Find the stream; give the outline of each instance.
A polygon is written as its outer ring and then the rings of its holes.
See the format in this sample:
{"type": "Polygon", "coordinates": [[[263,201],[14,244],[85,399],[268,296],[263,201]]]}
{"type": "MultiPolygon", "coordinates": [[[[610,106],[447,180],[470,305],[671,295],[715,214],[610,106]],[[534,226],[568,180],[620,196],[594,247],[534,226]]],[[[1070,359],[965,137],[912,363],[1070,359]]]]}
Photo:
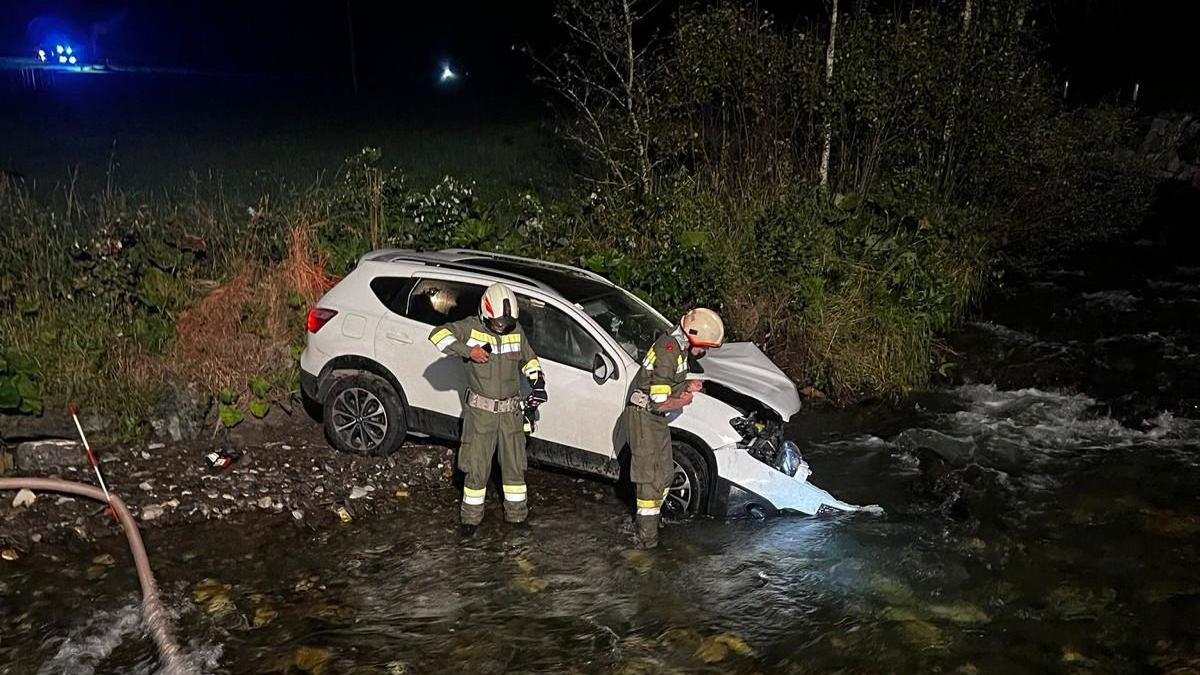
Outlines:
{"type": "MultiPolygon", "coordinates": [[[[203,673],[1049,673],[1200,673],[1200,301],[1200,269],[1165,261],[1151,246],[1130,246],[1029,280],[1006,282],[946,345],[957,361],[943,384],[898,403],[803,412],[789,425],[814,471],[812,481],[850,502],[881,504],[887,514],[667,524],[659,551],[631,551],[628,507],[608,484],[545,471],[531,471],[532,523],[526,529],[503,526],[493,503],[480,534],[463,544],[453,521],[459,495],[450,488],[409,500],[396,515],[317,532],[264,516],[146,532],[148,547],[180,637],[203,673]]],[[[105,539],[96,550],[55,550],[0,565],[0,673],[155,673],[158,660],[140,622],[137,588],[121,541],[105,539]]]]}

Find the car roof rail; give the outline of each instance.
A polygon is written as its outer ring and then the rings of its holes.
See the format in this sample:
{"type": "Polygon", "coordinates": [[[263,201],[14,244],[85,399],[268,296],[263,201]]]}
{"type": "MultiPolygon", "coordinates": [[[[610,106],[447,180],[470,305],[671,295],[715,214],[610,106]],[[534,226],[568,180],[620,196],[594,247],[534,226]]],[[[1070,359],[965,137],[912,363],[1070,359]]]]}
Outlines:
{"type": "Polygon", "coordinates": [[[380,249],[366,254],[360,258],[360,262],[367,261],[385,263],[406,262],[450,270],[467,272],[506,281],[521,283],[556,296],[560,295],[557,290],[545,283],[519,273],[507,270],[499,270],[483,266],[471,265],[469,261],[455,261],[446,251],[438,252],[421,252],[411,249],[380,249]]]}
{"type": "Polygon", "coordinates": [[[595,281],[601,281],[612,287],[612,281],[608,281],[605,277],[595,273],[591,270],[567,264],[550,262],[535,258],[529,258],[521,256],[511,256],[506,253],[496,253],[489,251],[477,251],[473,249],[443,249],[441,252],[451,256],[472,256],[482,258],[491,258],[521,263],[526,263],[539,267],[568,270],[576,274],[581,274],[595,281]]]}

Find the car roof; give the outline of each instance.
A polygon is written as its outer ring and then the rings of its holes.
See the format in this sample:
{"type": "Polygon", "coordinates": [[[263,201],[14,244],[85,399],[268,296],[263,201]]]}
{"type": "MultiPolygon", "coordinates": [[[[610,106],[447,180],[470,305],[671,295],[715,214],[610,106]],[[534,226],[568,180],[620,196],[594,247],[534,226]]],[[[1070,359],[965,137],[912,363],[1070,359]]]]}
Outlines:
{"type": "Polygon", "coordinates": [[[450,249],[434,252],[422,252],[406,249],[383,249],[366,254],[359,261],[419,264],[447,269],[471,272],[503,281],[520,282],[559,296],[573,303],[579,303],[611,292],[617,287],[599,275],[576,267],[516,256],[462,249],[450,249]]]}

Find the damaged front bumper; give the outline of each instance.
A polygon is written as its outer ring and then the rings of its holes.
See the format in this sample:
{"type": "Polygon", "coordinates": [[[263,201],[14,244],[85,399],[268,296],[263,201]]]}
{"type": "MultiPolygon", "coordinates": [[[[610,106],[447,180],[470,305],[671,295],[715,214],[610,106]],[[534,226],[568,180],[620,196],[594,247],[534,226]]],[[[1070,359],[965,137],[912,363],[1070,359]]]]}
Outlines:
{"type": "Polygon", "coordinates": [[[743,436],[743,441],[715,450],[718,478],[713,497],[713,512],[728,518],[757,517],[783,512],[790,512],[813,515],[837,511],[847,512],[864,511],[878,513],[882,511],[878,506],[858,506],[840,500],[810,482],[811,470],[793,442],[783,440],[781,424],[758,422],[752,416],[731,421],[731,425],[743,436]]]}

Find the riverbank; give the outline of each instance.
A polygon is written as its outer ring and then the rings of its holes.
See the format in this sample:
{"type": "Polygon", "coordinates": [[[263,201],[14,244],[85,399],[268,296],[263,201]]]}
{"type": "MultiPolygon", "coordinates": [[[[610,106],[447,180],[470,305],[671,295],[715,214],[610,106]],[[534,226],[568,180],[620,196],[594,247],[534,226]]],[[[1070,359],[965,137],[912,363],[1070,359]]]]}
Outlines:
{"type": "MultiPolygon", "coordinates": [[[[454,490],[455,449],[447,445],[410,443],[386,459],[339,453],[327,445],[317,423],[305,420],[267,435],[172,443],[155,442],[115,447],[100,445],[96,449],[107,486],[124,500],[143,528],[189,525],[250,513],[275,515],[299,527],[317,529],[393,511],[397,504],[433,491],[454,490]],[[206,458],[212,452],[234,460],[224,468],[212,468],[206,458]]],[[[7,492],[0,494],[0,548],[20,554],[38,545],[70,545],[89,542],[119,532],[100,503],[47,493],[38,494],[32,503],[24,504],[26,497],[7,492]]],[[[31,471],[17,471],[5,477],[31,475],[95,484],[95,478],[81,448],[68,442],[68,452],[57,453],[71,461],[72,466],[43,466],[31,471]]]]}

